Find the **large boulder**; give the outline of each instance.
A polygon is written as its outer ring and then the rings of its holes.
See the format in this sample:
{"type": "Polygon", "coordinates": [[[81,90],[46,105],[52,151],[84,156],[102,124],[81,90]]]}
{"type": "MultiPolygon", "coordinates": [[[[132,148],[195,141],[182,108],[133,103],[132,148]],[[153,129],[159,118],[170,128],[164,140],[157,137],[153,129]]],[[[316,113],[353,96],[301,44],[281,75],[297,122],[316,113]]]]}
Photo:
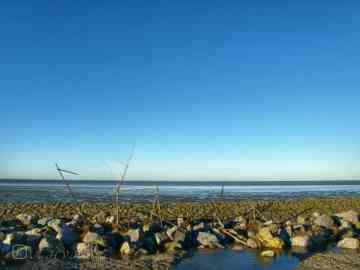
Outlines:
{"type": "Polygon", "coordinates": [[[352,238],[348,237],[350,238],[345,238],[338,242],[337,246],[340,248],[349,249],[359,249],[360,245],[360,241],[359,240],[355,238],[352,238]]]}
{"type": "Polygon", "coordinates": [[[269,228],[267,227],[261,228],[257,235],[258,240],[261,242],[264,247],[276,249],[282,249],[284,245],[284,243],[280,238],[276,237],[273,236],[269,228]]]}
{"type": "Polygon", "coordinates": [[[50,222],[49,221],[48,226],[51,228],[57,233],[56,238],[64,242],[64,244],[70,247],[73,247],[79,239],[79,237],[68,225],[64,224],[59,220],[54,220],[50,222]]]}
{"type": "Polygon", "coordinates": [[[355,210],[351,210],[349,211],[343,212],[333,215],[339,218],[344,221],[352,223],[356,223],[359,222],[359,216],[358,212],[354,211],[355,210]]]}

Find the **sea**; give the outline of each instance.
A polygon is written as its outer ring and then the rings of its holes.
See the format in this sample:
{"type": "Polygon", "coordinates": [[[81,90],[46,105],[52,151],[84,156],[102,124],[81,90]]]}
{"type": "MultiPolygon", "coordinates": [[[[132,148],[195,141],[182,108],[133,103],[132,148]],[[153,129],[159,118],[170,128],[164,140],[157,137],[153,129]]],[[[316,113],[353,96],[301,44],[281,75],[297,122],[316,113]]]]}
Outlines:
{"type": "MultiPolygon", "coordinates": [[[[341,181],[331,180],[333,181],[126,181],[121,185],[120,200],[131,202],[143,202],[152,201],[156,195],[162,200],[167,201],[209,201],[221,199],[224,200],[269,199],[291,199],[309,197],[333,197],[360,196],[360,181],[355,180],[341,181]]],[[[99,202],[108,202],[112,201],[115,189],[119,181],[111,180],[66,180],[65,184],[63,180],[42,180],[8,179],[0,179],[0,202],[72,202],[72,197],[69,192],[66,184],[67,183],[78,201],[99,202]]]]}

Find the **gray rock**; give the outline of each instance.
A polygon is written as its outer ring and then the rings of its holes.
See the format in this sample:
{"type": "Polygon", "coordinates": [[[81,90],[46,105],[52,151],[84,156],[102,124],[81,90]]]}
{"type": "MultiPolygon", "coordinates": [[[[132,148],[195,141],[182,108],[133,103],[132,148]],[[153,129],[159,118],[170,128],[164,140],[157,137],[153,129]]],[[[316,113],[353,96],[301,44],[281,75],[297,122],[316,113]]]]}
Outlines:
{"type": "Polygon", "coordinates": [[[214,235],[210,233],[204,232],[199,232],[197,237],[197,241],[201,244],[201,246],[209,248],[213,248],[222,247],[222,246],[219,242],[217,237],[214,235]]]}
{"type": "Polygon", "coordinates": [[[321,216],[316,217],[314,221],[314,224],[322,227],[330,229],[332,227],[334,223],[333,219],[329,216],[325,215],[319,215],[321,216]]]}
{"type": "Polygon", "coordinates": [[[360,241],[358,239],[354,238],[345,238],[340,241],[339,241],[337,245],[339,248],[350,249],[359,249],[360,245],[360,241]]]}

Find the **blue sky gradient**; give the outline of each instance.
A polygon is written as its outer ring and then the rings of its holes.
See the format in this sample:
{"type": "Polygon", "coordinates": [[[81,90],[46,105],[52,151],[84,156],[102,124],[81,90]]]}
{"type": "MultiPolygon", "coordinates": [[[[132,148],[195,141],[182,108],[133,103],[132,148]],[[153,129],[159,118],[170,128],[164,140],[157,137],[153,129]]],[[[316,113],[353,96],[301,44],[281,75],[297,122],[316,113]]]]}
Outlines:
{"type": "Polygon", "coordinates": [[[129,179],[218,180],[315,179],[360,179],[360,75],[360,31],[360,1],[263,1],[93,1],[4,1],[0,3],[0,122],[0,178],[57,178],[54,162],[82,173],[77,179],[111,179],[119,175],[121,168],[118,162],[126,159],[133,142],[137,143],[136,155],[129,172],[129,179]]]}

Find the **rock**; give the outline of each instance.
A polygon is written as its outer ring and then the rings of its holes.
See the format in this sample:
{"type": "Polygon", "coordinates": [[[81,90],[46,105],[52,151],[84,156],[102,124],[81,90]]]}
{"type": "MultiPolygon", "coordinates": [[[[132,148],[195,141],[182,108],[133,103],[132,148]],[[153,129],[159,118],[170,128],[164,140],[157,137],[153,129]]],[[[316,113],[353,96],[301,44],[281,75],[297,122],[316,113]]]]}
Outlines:
{"type": "Polygon", "coordinates": [[[329,229],[333,226],[334,222],[332,218],[329,216],[325,215],[321,215],[317,217],[316,217],[314,221],[314,224],[325,228],[329,229]]]}
{"type": "Polygon", "coordinates": [[[305,225],[307,223],[306,218],[302,216],[298,216],[297,219],[297,223],[300,225],[305,225]]]}
{"type": "Polygon", "coordinates": [[[261,229],[258,234],[257,237],[264,247],[276,249],[282,249],[284,245],[284,242],[279,238],[272,235],[269,228],[267,227],[265,227],[261,229]]]}
{"type": "Polygon", "coordinates": [[[157,242],[154,234],[149,233],[149,234],[145,236],[143,240],[141,241],[142,243],[142,247],[147,250],[147,252],[151,254],[155,254],[157,251],[157,242]]]}
{"type": "Polygon", "coordinates": [[[48,217],[44,217],[40,219],[37,221],[38,226],[39,225],[42,226],[44,226],[48,224],[48,222],[52,219],[48,217]]]}
{"type": "Polygon", "coordinates": [[[6,234],[4,232],[0,231],[0,242],[4,240],[6,236],[6,234]]]}
{"type": "Polygon", "coordinates": [[[16,216],[16,217],[23,225],[27,226],[31,225],[36,224],[37,220],[37,216],[33,215],[30,215],[28,214],[23,213],[16,216]]]}
{"type": "Polygon", "coordinates": [[[108,223],[114,223],[115,219],[115,217],[113,216],[108,216],[107,218],[106,216],[105,222],[108,223]]]}
{"type": "Polygon", "coordinates": [[[94,220],[99,223],[104,223],[106,221],[107,217],[106,213],[103,211],[99,211],[99,213],[98,213],[94,216],[93,217],[94,220]]]}
{"type": "Polygon", "coordinates": [[[193,226],[193,230],[195,231],[200,230],[205,228],[205,226],[203,222],[202,222],[198,224],[193,226]]]}
{"type": "Polygon", "coordinates": [[[235,218],[234,221],[236,223],[241,224],[245,223],[246,224],[247,223],[246,219],[242,216],[239,216],[235,218]]]}
{"type": "Polygon", "coordinates": [[[307,236],[296,236],[291,238],[291,245],[294,247],[309,247],[310,245],[310,237],[306,235],[307,236]]]}
{"type": "Polygon", "coordinates": [[[180,227],[184,224],[184,220],[182,216],[181,216],[177,218],[177,225],[180,227]]]}
{"type": "Polygon", "coordinates": [[[174,252],[182,248],[181,244],[177,242],[171,241],[173,242],[169,242],[165,243],[165,248],[166,252],[174,252]]]}
{"type": "Polygon", "coordinates": [[[264,257],[274,257],[275,255],[274,251],[270,250],[266,250],[262,252],[261,251],[261,256],[264,257]]]}
{"type": "Polygon", "coordinates": [[[169,242],[167,241],[171,240],[167,234],[168,233],[162,232],[157,232],[159,233],[155,233],[156,244],[157,243],[159,245],[164,242],[169,242]]]}
{"type": "Polygon", "coordinates": [[[174,226],[168,229],[167,230],[166,232],[168,236],[171,240],[173,240],[173,236],[175,232],[176,232],[178,228],[177,226],[174,226]]]}
{"type": "Polygon", "coordinates": [[[257,242],[253,239],[249,238],[246,242],[247,246],[252,249],[257,249],[258,247],[258,246],[257,242]]]}
{"type": "Polygon", "coordinates": [[[339,248],[350,249],[359,249],[360,245],[360,241],[358,239],[354,238],[345,238],[340,241],[339,241],[337,245],[339,248]]]}
{"type": "Polygon", "coordinates": [[[26,236],[24,232],[14,232],[12,233],[6,234],[6,236],[4,240],[3,239],[3,243],[7,245],[22,244],[26,243],[26,236]]]}
{"type": "Polygon", "coordinates": [[[98,224],[94,224],[93,227],[96,233],[100,234],[100,235],[104,234],[104,227],[102,225],[98,224]]]}
{"type": "Polygon", "coordinates": [[[90,258],[92,254],[92,250],[90,245],[86,243],[80,242],[81,243],[77,243],[76,248],[76,255],[85,258],[90,258]]]}
{"type": "Polygon", "coordinates": [[[242,246],[238,244],[234,244],[231,248],[233,250],[238,251],[242,251],[244,249],[243,246],[242,246]]]}
{"type": "Polygon", "coordinates": [[[215,248],[222,247],[222,246],[219,242],[217,237],[214,235],[210,233],[204,232],[199,232],[197,237],[197,241],[204,247],[211,248],[215,248]]]}
{"type": "Polygon", "coordinates": [[[31,230],[25,232],[25,234],[27,237],[27,242],[32,246],[33,246],[37,245],[38,241],[42,238],[42,233],[41,235],[42,230],[39,228],[35,228],[31,230]]]}
{"type": "Polygon", "coordinates": [[[65,245],[70,246],[68,247],[73,247],[78,240],[79,240],[79,236],[68,226],[65,224],[64,224],[59,220],[54,220],[50,222],[49,221],[48,226],[51,228],[57,233],[56,238],[59,240],[63,241],[65,245]]]}
{"type": "Polygon", "coordinates": [[[120,254],[123,255],[127,255],[131,254],[131,250],[129,242],[125,241],[122,245],[120,249],[120,254]]]}
{"type": "Polygon", "coordinates": [[[47,236],[49,237],[42,238],[39,243],[38,247],[39,251],[40,254],[44,256],[56,257],[56,256],[60,255],[64,256],[65,254],[65,250],[62,242],[59,240],[53,237],[47,236]]]}
{"type": "Polygon", "coordinates": [[[136,242],[139,241],[140,237],[140,229],[131,229],[127,231],[124,235],[128,236],[130,237],[130,241],[132,242],[136,242]]]}
{"type": "Polygon", "coordinates": [[[11,250],[11,245],[1,242],[0,243],[0,254],[4,254],[2,255],[8,254],[11,250]]]}
{"type": "Polygon", "coordinates": [[[173,235],[173,240],[174,242],[178,242],[183,243],[185,240],[185,235],[186,237],[185,233],[184,233],[180,231],[176,231],[173,235]]]}
{"type": "Polygon", "coordinates": [[[83,240],[83,242],[90,244],[97,244],[105,247],[106,245],[104,238],[98,234],[94,232],[90,232],[89,230],[84,236],[82,240],[83,240]]]}
{"type": "Polygon", "coordinates": [[[350,210],[350,211],[338,213],[333,216],[335,216],[343,220],[354,224],[355,223],[359,222],[359,215],[356,211],[352,210],[350,210]]]}
{"type": "Polygon", "coordinates": [[[271,220],[267,220],[269,221],[264,222],[264,226],[269,226],[273,224],[273,221],[271,220]]]}

